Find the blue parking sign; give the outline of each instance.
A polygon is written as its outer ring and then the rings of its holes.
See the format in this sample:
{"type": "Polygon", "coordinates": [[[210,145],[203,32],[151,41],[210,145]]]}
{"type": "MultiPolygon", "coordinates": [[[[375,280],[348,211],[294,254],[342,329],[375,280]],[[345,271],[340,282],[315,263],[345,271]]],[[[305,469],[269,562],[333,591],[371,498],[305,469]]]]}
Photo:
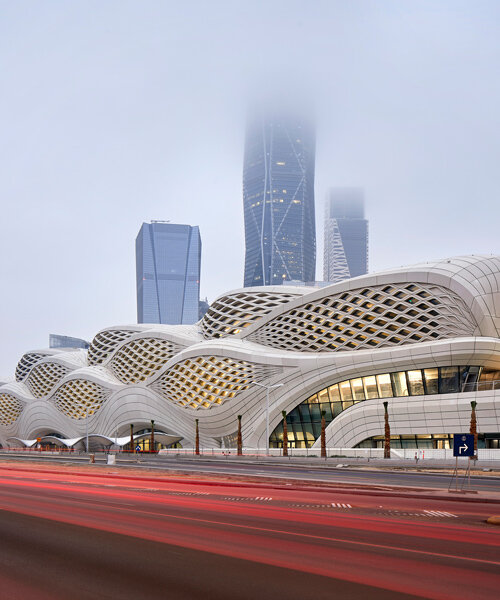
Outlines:
{"type": "Polygon", "coordinates": [[[470,434],[454,434],[453,443],[453,457],[467,457],[474,456],[474,435],[470,434]]]}

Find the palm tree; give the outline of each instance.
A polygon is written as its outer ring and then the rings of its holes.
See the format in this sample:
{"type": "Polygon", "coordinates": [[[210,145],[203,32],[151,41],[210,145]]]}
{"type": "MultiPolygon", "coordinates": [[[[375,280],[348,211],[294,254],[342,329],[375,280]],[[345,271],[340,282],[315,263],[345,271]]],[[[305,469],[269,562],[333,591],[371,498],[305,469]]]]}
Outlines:
{"type": "Polygon", "coordinates": [[[325,419],[326,411],[322,409],[321,414],[321,458],[327,458],[326,447],[326,417],[325,419]]]}
{"type": "Polygon", "coordinates": [[[237,455],[242,455],[242,440],[241,423],[242,415],[238,415],[238,422],[237,443],[237,455]]]}
{"type": "Polygon", "coordinates": [[[470,434],[474,436],[474,459],[477,459],[477,441],[478,439],[477,428],[476,409],[477,401],[471,401],[471,409],[470,430],[470,434]]]}
{"type": "Polygon", "coordinates": [[[155,450],[154,428],[154,420],[151,420],[151,427],[150,446],[150,452],[154,452],[155,450]]]}
{"type": "Polygon", "coordinates": [[[287,422],[286,418],[287,414],[283,409],[282,413],[283,419],[283,456],[288,456],[288,439],[287,426],[287,422]]]}
{"type": "Polygon", "coordinates": [[[195,441],[195,454],[198,455],[200,454],[199,439],[199,420],[197,419],[195,420],[196,424],[195,441]]]}
{"type": "Polygon", "coordinates": [[[388,414],[388,401],[383,401],[384,408],[385,428],[384,433],[385,437],[384,442],[384,459],[390,459],[390,428],[388,414]]]}
{"type": "Polygon", "coordinates": [[[130,424],[130,451],[133,453],[135,453],[135,448],[133,434],[133,424],[130,424]]]}

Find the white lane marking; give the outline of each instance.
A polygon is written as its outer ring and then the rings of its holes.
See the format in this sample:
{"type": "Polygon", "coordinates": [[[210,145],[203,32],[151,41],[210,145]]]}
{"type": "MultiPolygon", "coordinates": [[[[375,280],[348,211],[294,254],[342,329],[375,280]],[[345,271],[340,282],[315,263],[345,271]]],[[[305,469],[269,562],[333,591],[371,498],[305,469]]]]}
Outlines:
{"type": "Polygon", "coordinates": [[[331,506],[335,508],[351,508],[353,507],[349,504],[341,503],[331,503],[331,506]]]}
{"type": "Polygon", "coordinates": [[[458,518],[458,516],[454,514],[448,512],[442,511],[424,510],[423,512],[428,516],[441,517],[454,518],[458,518]]]}

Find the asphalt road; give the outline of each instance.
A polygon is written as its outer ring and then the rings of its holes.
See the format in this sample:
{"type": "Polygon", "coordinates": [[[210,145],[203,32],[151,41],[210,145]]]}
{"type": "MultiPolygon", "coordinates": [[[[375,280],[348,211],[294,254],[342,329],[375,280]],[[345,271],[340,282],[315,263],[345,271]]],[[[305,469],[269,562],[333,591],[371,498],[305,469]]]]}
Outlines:
{"type": "Polygon", "coordinates": [[[388,493],[386,497],[297,489],[291,486],[240,485],[215,478],[205,482],[179,477],[144,477],[144,471],[121,470],[93,471],[89,467],[33,466],[26,463],[18,467],[11,464],[0,469],[0,600],[23,599],[152,598],[211,598],[274,599],[283,595],[288,598],[403,599],[414,597],[438,599],[496,597],[500,584],[500,530],[483,522],[493,508],[481,502],[463,502],[442,498],[419,500],[388,493]]]}
{"type": "MultiPolygon", "coordinates": [[[[166,458],[160,457],[151,459],[140,457],[141,464],[149,467],[192,472],[208,472],[216,474],[228,474],[248,476],[290,478],[307,481],[316,481],[373,485],[382,485],[412,487],[427,487],[443,489],[448,489],[452,476],[446,473],[428,473],[416,471],[391,471],[387,470],[379,471],[361,467],[335,468],[336,464],[347,464],[340,459],[329,467],[298,465],[291,463],[275,463],[261,459],[253,462],[237,462],[231,459],[226,462],[221,460],[182,458],[166,458]]],[[[471,488],[476,490],[500,492],[500,477],[482,476],[471,476],[471,488]]],[[[460,470],[460,483],[463,478],[464,470],[460,470]]]]}
{"type": "MultiPolygon", "coordinates": [[[[255,459],[246,458],[241,461],[233,457],[227,459],[203,457],[170,457],[142,455],[138,457],[132,457],[128,455],[119,455],[117,458],[118,464],[125,466],[141,466],[162,471],[190,473],[201,473],[219,475],[233,475],[246,477],[292,479],[303,481],[339,483],[373,486],[389,486],[419,488],[433,488],[447,490],[452,479],[452,474],[437,470],[431,473],[419,471],[412,467],[408,470],[370,470],[378,468],[376,463],[353,466],[346,468],[336,468],[337,464],[347,464],[347,459],[336,459],[327,466],[299,464],[292,461],[267,459],[263,458],[255,459]]],[[[500,474],[496,475],[470,476],[471,489],[481,491],[500,492],[500,474]]],[[[71,455],[44,455],[43,461],[85,463],[89,460],[87,456],[71,455]]],[[[36,455],[28,453],[23,456],[12,457],[14,461],[24,459],[28,461],[36,459],[36,455]]],[[[103,464],[107,460],[105,456],[97,454],[97,462],[103,464]]],[[[463,481],[465,470],[460,469],[459,485],[463,481]]],[[[8,454],[1,458],[9,458],[8,454]]],[[[421,468],[426,468],[423,462],[421,468]]]]}

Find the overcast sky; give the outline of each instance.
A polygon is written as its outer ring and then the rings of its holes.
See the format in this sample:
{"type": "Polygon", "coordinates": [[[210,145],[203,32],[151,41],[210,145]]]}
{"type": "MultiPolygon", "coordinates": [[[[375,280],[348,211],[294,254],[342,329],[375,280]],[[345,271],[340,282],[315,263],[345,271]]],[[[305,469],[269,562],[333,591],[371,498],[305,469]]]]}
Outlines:
{"type": "Polygon", "coordinates": [[[135,238],[142,223],[157,218],[200,226],[203,246],[201,293],[211,301],[222,292],[242,286],[244,253],[242,194],[242,168],[245,115],[250,98],[271,86],[280,88],[285,99],[307,92],[315,106],[317,126],[316,195],[318,253],[317,278],[322,279],[322,221],[325,192],[330,185],[364,187],[370,228],[370,271],[460,254],[499,252],[500,204],[500,1],[369,0],[246,1],[0,0],[0,187],[2,225],[0,238],[1,300],[0,374],[11,375],[24,351],[47,346],[49,332],[92,338],[99,329],[110,325],[136,322],[135,267],[135,238]]]}

